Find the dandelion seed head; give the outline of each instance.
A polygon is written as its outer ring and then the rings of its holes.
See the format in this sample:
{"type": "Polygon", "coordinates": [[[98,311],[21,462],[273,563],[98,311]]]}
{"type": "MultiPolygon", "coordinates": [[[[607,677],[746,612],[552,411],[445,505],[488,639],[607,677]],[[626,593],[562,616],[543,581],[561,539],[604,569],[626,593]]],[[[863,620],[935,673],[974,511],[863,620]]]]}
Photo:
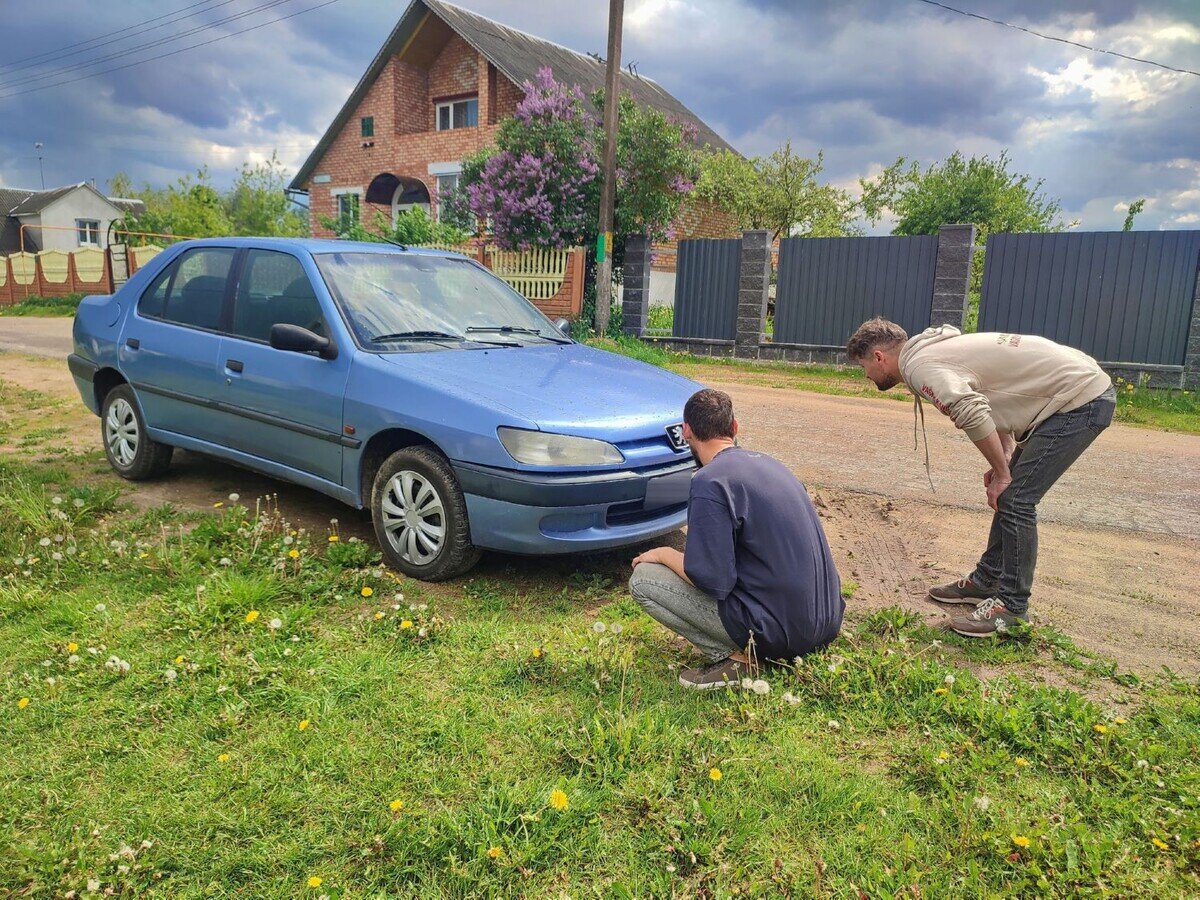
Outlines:
{"type": "Polygon", "coordinates": [[[283,623],[280,618],[272,618],[268,623],[268,627],[272,630],[277,630],[281,628],[283,623]]]}
{"type": "Polygon", "coordinates": [[[976,808],[982,811],[987,811],[990,805],[990,799],[986,796],[978,796],[974,798],[973,803],[976,808]]]}
{"type": "Polygon", "coordinates": [[[613,634],[617,635],[621,634],[623,630],[623,626],[618,622],[613,622],[609,627],[609,631],[613,634]]]}
{"type": "Polygon", "coordinates": [[[951,686],[955,684],[955,676],[951,674],[947,674],[943,680],[943,683],[948,686],[951,686]]]}
{"type": "Polygon", "coordinates": [[[596,633],[602,633],[606,631],[607,627],[603,621],[598,620],[593,623],[592,630],[596,633]]]}
{"type": "Polygon", "coordinates": [[[169,682],[174,682],[178,678],[178,674],[176,670],[172,668],[168,668],[164,673],[164,678],[169,682]]]}
{"type": "Polygon", "coordinates": [[[240,495],[235,492],[229,494],[228,498],[230,502],[238,502],[240,499],[240,495]]]}
{"type": "Polygon", "coordinates": [[[769,694],[770,690],[770,685],[766,680],[759,679],[752,682],[752,689],[755,694],[760,696],[769,694]]]}

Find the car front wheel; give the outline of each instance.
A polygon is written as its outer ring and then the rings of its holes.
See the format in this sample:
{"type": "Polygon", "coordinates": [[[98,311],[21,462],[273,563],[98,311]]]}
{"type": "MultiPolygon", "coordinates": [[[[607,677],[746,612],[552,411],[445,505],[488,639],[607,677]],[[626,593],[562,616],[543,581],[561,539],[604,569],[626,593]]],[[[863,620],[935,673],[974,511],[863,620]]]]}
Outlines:
{"type": "Polygon", "coordinates": [[[114,471],[123,478],[134,481],[152,478],[162,474],[168,468],[173,451],[173,447],[152,440],[146,434],[144,422],[133,391],[128,385],[121,385],[109,391],[104,399],[101,417],[101,433],[105,454],[114,471]]]}
{"type": "Polygon", "coordinates": [[[371,511],[377,537],[387,563],[410,577],[428,581],[441,581],[463,574],[477,563],[481,553],[471,543],[464,495],[447,460],[439,452],[427,447],[411,447],[397,451],[387,458],[377,473],[372,490],[371,511]]]}

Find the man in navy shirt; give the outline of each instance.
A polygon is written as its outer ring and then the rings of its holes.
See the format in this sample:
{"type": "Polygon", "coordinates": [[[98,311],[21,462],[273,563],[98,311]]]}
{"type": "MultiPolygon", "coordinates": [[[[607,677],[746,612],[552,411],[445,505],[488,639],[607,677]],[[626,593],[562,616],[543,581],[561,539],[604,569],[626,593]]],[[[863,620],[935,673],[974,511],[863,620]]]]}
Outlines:
{"type": "Polygon", "coordinates": [[[691,396],[684,409],[684,436],[701,468],[692,479],[688,509],[688,529],[685,553],[664,546],[643,553],[632,562],[631,594],[652,617],[697,646],[709,661],[701,668],[684,670],[678,679],[684,687],[704,690],[739,684],[763,660],[788,660],[826,645],[838,634],[844,610],[839,579],[823,529],[803,484],[784,465],[764,454],[746,450],[735,445],[738,428],[729,396],[707,388],[691,396]]]}

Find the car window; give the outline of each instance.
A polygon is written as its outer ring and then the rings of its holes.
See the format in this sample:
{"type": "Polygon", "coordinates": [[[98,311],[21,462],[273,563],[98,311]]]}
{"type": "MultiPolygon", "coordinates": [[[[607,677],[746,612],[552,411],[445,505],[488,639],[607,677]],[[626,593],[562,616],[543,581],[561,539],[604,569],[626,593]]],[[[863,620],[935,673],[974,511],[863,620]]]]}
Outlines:
{"type": "Polygon", "coordinates": [[[224,293],[235,250],[227,248],[202,248],[188,251],[159,275],[143,295],[139,303],[139,311],[144,315],[159,317],[176,323],[213,330],[219,327],[224,293]]]}
{"type": "Polygon", "coordinates": [[[268,342],[272,326],[276,324],[290,324],[299,326],[324,336],[327,332],[319,303],[310,281],[298,259],[290,254],[273,251],[252,250],[247,253],[236,296],[232,331],[234,335],[268,342]]]}

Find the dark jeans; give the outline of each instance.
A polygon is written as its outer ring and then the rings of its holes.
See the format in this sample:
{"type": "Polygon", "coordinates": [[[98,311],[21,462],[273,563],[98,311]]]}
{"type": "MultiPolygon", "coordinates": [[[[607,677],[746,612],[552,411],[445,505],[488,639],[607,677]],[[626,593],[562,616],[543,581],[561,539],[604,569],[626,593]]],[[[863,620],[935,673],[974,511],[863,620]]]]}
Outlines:
{"type": "Polygon", "coordinates": [[[1041,424],[1027,441],[1015,451],[1010,462],[1012,482],[998,498],[986,550],[971,577],[972,582],[999,598],[1012,613],[1024,614],[1028,608],[1038,551],[1036,506],[1051,487],[1112,421],[1116,404],[1115,391],[1110,387],[1106,392],[1078,409],[1053,415],[1041,424]]]}

